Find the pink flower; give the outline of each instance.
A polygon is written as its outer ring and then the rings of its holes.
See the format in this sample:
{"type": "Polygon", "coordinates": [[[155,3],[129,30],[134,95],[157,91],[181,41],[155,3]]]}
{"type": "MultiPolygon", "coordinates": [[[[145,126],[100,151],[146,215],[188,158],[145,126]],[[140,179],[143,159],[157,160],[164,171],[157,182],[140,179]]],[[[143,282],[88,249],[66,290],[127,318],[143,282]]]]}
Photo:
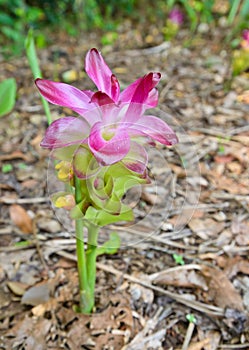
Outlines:
{"type": "Polygon", "coordinates": [[[184,17],[182,12],[178,9],[177,8],[173,8],[169,14],[169,18],[171,21],[172,22],[179,26],[183,23],[183,21],[184,17]]]}
{"type": "Polygon", "coordinates": [[[249,29],[245,29],[242,34],[243,39],[249,42],[249,29]]]}
{"type": "Polygon", "coordinates": [[[247,49],[248,51],[249,47],[249,29],[247,29],[243,31],[242,36],[242,40],[241,44],[242,48],[247,49]]]}
{"type": "Polygon", "coordinates": [[[143,114],[147,109],[156,106],[158,102],[158,93],[156,87],[161,77],[160,73],[149,73],[134,82],[121,93],[118,80],[107,65],[99,52],[95,49],[91,49],[87,54],[85,62],[85,68],[88,75],[98,88],[97,92],[80,90],[67,84],[40,79],[36,79],[36,84],[41,94],[51,103],[69,108],[80,115],[80,117],[71,116],[62,118],[55,121],[49,126],[41,143],[42,147],[50,149],[66,149],[58,151],[61,156],[63,152],[67,155],[59,158],[67,161],[71,158],[75,160],[74,167],[80,178],[81,172],[76,164],[79,160],[79,155],[88,159],[93,155],[100,165],[110,165],[121,161],[130,169],[140,173],[144,172],[147,162],[147,154],[143,146],[144,143],[150,143],[156,141],[166,145],[172,145],[177,143],[177,137],[170,127],[162,120],[154,116],[143,114]]]}

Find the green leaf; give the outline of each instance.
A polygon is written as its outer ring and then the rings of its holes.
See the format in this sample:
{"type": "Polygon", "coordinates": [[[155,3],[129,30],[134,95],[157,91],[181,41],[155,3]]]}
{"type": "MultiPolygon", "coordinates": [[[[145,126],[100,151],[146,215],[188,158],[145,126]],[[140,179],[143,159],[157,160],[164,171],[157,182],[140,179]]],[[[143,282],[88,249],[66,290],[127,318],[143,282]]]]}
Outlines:
{"type": "Polygon", "coordinates": [[[19,241],[21,242],[17,242],[13,245],[16,247],[25,247],[30,245],[31,244],[33,243],[30,241],[19,241]]]}
{"type": "MultiPolygon", "coordinates": [[[[35,46],[33,34],[33,30],[31,29],[30,29],[27,36],[25,40],[25,43],[26,53],[31,70],[35,79],[38,78],[42,78],[42,75],[39,67],[38,58],[37,58],[35,46]]],[[[52,119],[48,103],[42,95],[41,99],[43,106],[47,119],[47,121],[49,125],[52,123],[52,119]]]]}
{"type": "Polygon", "coordinates": [[[249,1],[247,0],[245,0],[241,6],[240,13],[239,11],[239,16],[240,20],[244,19],[245,17],[249,15],[249,1]]]}
{"type": "Polygon", "coordinates": [[[228,20],[228,24],[232,24],[235,18],[240,5],[240,0],[233,0],[231,4],[230,13],[229,11],[228,20]]]}
{"type": "Polygon", "coordinates": [[[14,78],[9,78],[0,83],[0,117],[9,113],[13,108],[15,104],[16,92],[16,82],[14,78]]]}
{"type": "Polygon", "coordinates": [[[110,235],[110,239],[103,244],[102,246],[97,248],[97,253],[96,251],[97,256],[105,254],[115,254],[118,250],[120,247],[121,241],[119,236],[116,232],[112,232],[110,235]]]}

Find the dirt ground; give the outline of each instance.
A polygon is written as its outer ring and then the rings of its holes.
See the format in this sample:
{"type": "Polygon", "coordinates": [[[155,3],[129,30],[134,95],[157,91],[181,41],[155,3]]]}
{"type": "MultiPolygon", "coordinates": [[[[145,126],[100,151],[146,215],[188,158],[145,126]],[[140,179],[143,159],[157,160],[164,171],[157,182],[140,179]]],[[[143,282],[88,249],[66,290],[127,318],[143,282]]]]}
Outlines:
{"type": "MultiPolygon", "coordinates": [[[[102,49],[103,56],[120,80],[122,88],[149,71],[161,71],[162,79],[159,86],[160,102],[154,113],[172,125],[179,137],[179,144],[172,148],[159,147],[150,150],[149,168],[153,181],[140,192],[135,190],[126,199],[134,208],[136,219],[134,223],[111,226],[101,230],[100,243],[113,231],[119,232],[123,245],[117,254],[99,256],[96,287],[96,309],[91,317],[73,312],[73,305],[79,301],[73,225],[64,213],[53,210],[49,198],[54,182],[47,173],[48,153],[39,146],[46,128],[46,118],[25,57],[8,61],[2,59],[0,67],[0,79],[15,76],[18,86],[18,96],[15,108],[9,115],[1,118],[0,159],[1,165],[12,164],[12,170],[1,173],[0,264],[0,349],[46,350],[51,349],[141,350],[146,349],[184,350],[249,349],[249,259],[249,196],[248,175],[249,153],[249,106],[238,98],[249,86],[247,72],[231,80],[231,53],[224,43],[224,34],[214,29],[205,34],[199,34],[189,42],[188,33],[183,31],[172,43],[164,42],[158,32],[143,37],[141,31],[129,28],[120,32],[119,39],[112,47],[107,46],[102,49]]],[[[38,52],[44,78],[61,81],[66,76],[74,86],[85,89],[94,87],[83,70],[85,53],[92,47],[99,47],[99,37],[95,33],[78,40],[60,34],[51,46],[38,52]]],[[[51,106],[53,119],[72,113],[65,108],[51,106]]]]}

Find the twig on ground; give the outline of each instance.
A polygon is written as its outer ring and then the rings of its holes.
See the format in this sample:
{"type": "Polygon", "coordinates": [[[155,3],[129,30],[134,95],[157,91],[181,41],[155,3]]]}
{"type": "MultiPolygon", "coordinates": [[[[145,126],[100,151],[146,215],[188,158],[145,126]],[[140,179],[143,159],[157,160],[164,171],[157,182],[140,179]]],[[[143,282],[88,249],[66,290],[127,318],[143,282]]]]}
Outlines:
{"type": "Polygon", "coordinates": [[[157,237],[155,235],[157,232],[154,233],[154,235],[149,232],[147,234],[145,233],[139,232],[136,230],[131,229],[128,227],[120,227],[112,225],[110,225],[110,228],[113,229],[121,231],[125,231],[129,233],[135,234],[139,236],[144,238],[146,241],[150,240],[167,245],[177,248],[187,250],[198,250],[198,247],[194,246],[191,246],[175,242],[173,242],[170,240],[157,237]]]}
{"type": "Polygon", "coordinates": [[[186,334],[182,348],[182,350],[187,350],[192,337],[193,332],[195,327],[195,324],[192,322],[190,322],[188,326],[186,334]]]}
{"type": "MultiPolygon", "coordinates": [[[[193,300],[186,299],[185,297],[176,293],[170,292],[168,291],[145,282],[136,277],[125,274],[111,266],[105,265],[101,263],[97,263],[97,268],[98,268],[106,272],[111,273],[119,277],[123,276],[123,278],[131,282],[139,284],[145,287],[165,295],[174,300],[189,307],[209,315],[218,316],[224,316],[224,311],[222,308],[211,305],[206,304],[193,300]]],[[[68,253],[64,251],[58,251],[55,253],[71,260],[76,261],[76,256],[68,253]]]]}
{"type": "Polygon", "coordinates": [[[9,204],[30,204],[45,203],[49,201],[49,198],[44,197],[30,198],[11,198],[3,197],[1,198],[0,199],[0,203],[9,204]]]}
{"type": "Polygon", "coordinates": [[[147,344],[151,341],[155,342],[157,341],[161,342],[165,335],[165,329],[163,329],[155,333],[151,334],[151,333],[156,327],[159,321],[160,316],[164,308],[160,307],[159,308],[153,318],[148,320],[145,325],[143,329],[136,335],[130,343],[122,348],[122,350],[130,350],[135,349],[140,350],[147,348],[146,344],[147,344]]]}

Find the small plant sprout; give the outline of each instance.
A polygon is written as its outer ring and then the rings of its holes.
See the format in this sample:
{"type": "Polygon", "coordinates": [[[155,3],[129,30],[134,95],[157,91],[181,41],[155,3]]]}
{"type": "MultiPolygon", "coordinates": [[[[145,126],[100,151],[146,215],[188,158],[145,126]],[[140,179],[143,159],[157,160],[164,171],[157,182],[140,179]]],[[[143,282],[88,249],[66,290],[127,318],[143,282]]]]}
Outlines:
{"type": "Polygon", "coordinates": [[[174,259],[176,264],[179,265],[183,265],[181,266],[185,265],[185,263],[182,255],[181,255],[174,253],[173,256],[174,259]]]}
{"type": "Polygon", "coordinates": [[[190,323],[192,323],[196,324],[197,321],[194,315],[192,314],[188,314],[187,313],[186,318],[190,323]]]}
{"type": "Polygon", "coordinates": [[[145,146],[150,145],[155,146],[156,142],[166,145],[173,145],[177,142],[177,138],[173,130],[162,120],[152,115],[145,115],[146,110],[157,105],[158,101],[158,92],[156,88],[161,76],[159,72],[151,72],[138,79],[121,92],[119,82],[105,62],[99,51],[94,48],[86,54],[85,68],[88,75],[97,87],[98,91],[80,90],[67,84],[43,79],[36,79],[36,85],[44,98],[51,103],[69,108],[80,116],[64,117],[54,121],[48,128],[40,146],[51,150],[51,157],[56,160],[55,167],[58,181],[66,184],[65,191],[54,193],[51,199],[55,206],[67,209],[71,218],[76,221],[76,242],[80,292],[80,300],[79,313],[91,313],[94,307],[94,295],[96,271],[96,258],[101,254],[115,254],[120,245],[120,240],[117,234],[112,233],[109,240],[101,246],[98,245],[98,236],[100,227],[120,221],[133,221],[133,210],[121,201],[127,191],[135,186],[151,182],[147,172],[148,155],[145,146]],[[87,240],[85,245],[85,233],[87,233],[87,240]]]}
{"type": "Polygon", "coordinates": [[[13,169],[13,168],[12,164],[8,163],[4,164],[2,166],[2,173],[8,173],[12,171],[13,169]]]}

